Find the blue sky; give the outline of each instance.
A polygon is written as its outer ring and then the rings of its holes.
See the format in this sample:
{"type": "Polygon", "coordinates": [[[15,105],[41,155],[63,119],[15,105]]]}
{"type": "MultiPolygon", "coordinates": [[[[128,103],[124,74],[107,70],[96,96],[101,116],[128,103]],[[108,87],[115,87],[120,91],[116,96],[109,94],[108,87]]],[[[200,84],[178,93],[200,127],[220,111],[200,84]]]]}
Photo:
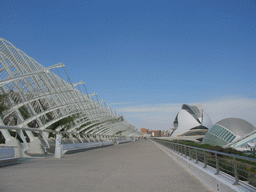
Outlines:
{"type": "Polygon", "coordinates": [[[39,1],[29,0],[2,0],[0,4],[1,25],[0,36],[7,40],[46,67],[63,62],[73,83],[84,80],[89,93],[97,92],[99,100],[105,99],[107,105],[111,104],[113,108],[138,128],[144,127],[152,129],[168,129],[172,127],[172,121],[183,103],[192,104],[202,103],[203,108],[215,122],[225,117],[241,117],[256,125],[256,91],[255,87],[256,61],[256,0],[250,0],[199,0],[195,1],[183,0],[87,0],[58,1],[50,0],[39,1]],[[247,107],[240,110],[241,104],[247,107]]]}

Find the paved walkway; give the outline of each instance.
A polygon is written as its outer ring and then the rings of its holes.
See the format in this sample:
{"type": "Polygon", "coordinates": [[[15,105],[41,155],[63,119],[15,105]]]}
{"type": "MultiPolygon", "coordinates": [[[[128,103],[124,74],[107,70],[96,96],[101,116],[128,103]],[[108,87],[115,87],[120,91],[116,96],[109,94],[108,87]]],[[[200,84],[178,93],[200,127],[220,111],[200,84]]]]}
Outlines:
{"type": "Polygon", "coordinates": [[[210,191],[204,185],[180,166],[160,149],[150,140],[142,140],[108,147],[91,150],[73,154],[65,155],[60,159],[55,159],[52,157],[28,160],[20,164],[0,168],[0,191],[6,191],[10,192],[19,191],[66,191],[70,192],[74,191],[117,192],[135,191],[142,192],[160,192],[164,191],[179,192],[203,192],[210,191]]]}

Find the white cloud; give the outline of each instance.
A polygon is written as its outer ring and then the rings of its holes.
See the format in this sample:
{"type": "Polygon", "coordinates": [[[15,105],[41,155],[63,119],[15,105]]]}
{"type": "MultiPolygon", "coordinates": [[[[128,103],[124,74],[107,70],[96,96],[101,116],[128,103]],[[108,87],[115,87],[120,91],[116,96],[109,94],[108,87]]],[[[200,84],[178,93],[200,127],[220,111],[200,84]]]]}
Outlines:
{"type": "Polygon", "coordinates": [[[176,104],[168,103],[166,104],[156,104],[136,106],[126,107],[119,108],[119,111],[131,113],[138,112],[142,113],[149,112],[155,112],[153,113],[160,112],[177,112],[177,108],[179,111],[180,105],[181,104],[176,104]]]}
{"type": "Polygon", "coordinates": [[[241,98],[237,97],[238,98],[223,98],[221,99],[204,102],[202,102],[203,109],[206,111],[211,118],[214,124],[215,123],[222,119],[232,117],[241,118],[251,123],[255,126],[256,122],[256,99],[245,98],[241,98]]]}
{"type": "MultiPolygon", "coordinates": [[[[151,129],[169,129],[173,127],[172,123],[176,115],[180,110],[183,103],[169,103],[163,104],[155,104],[135,106],[122,107],[117,109],[119,113],[124,115],[125,118],[139,129],[143,127],[151,129]]],[[[241,118],[251,123],[255,126],[256,124],[256,99],[247,98],[239,97],[227,97],[214,100],[205,101],[201,102],[203,109],[211,118],[214,124],[215,123],[220,120],[225,118],[232,117],[241,118]]],[[[185,104],[194,105],[200,103],[200,102],[196,103],[187,103],[185,104]]]]}
{"type": "Polygon", "coordinates": [[[119,103],[112,103],[108,104],[112,106],[113,105],[124,105],[133,103],[135,102],[121,102],[119,103]]]}

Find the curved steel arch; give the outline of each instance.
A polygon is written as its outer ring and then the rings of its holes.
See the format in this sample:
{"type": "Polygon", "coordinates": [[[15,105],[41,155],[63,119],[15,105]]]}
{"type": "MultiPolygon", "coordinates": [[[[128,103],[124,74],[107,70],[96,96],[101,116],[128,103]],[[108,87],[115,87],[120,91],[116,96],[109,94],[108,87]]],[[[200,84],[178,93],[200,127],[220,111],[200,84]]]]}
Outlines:
{"type": "MultiPolygon", "coordinates": [[[[1,119],[2,124],[6,122],[11,125],[18,125],[23,127],[34,121],[38,124],[40,130],[44,130],[54,123],[64,118],[74,114],[79,114],[79,118],[74,119],[74,125],[67,131],[72,132],[76,132],[79,134],[84,134],[88,133],[104,135],[113,135],[121,131],[129,130],[136,135],[140,135],[140,132],[125,122],[118,122],[118,116],[112,113],[106,108],[101,106],[102,101],[99,102],[96,93],[89,95],[86,90],[86,95],[74,87],[80,84],[84,84],[83,81],[75,84],[69,83],[51,71],[53,69],[61,67],[66,71],[62,63],[46,68],[4,39],[0,38],[0,94],[8,94],[10,100],[8,100],[10,108],[4,112],[4,115],[1,119]],[[28,118],[23,117],[19,109],[24,106],[29,116],[28,118]],[[94,123],[84,127],[82,129],[78,130],[81,125],[88,123],[89,122],[94,122],[94,123]],[[49,113],[53,113],[52,120],[48,121],[46,115],[49,113]],[[92,95],[96,95],[97,101],[92,100],[92,95]],[[12,119],[17,119],[15,124],[12,119]]],[[[58,130],[62,130],[61,126],[58,130]]],[[[66,72],[67,77],[69,78],[66,72]]]]}

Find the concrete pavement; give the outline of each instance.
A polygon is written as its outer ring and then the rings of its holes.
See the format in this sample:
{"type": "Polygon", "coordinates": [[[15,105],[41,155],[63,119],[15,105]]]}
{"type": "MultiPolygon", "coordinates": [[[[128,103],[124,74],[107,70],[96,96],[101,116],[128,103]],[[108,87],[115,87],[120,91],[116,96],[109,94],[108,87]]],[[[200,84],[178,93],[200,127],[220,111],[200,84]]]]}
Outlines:
{"type": "Polygon", "coordinates": [[[114,192],[118,191],[122,192],[129,191],[147,192],[178,191],[191,192],[210,191],[203,184],[179,165],[161,150],[150,140],[144,140],[95,149],[73,154],[65,155],[60,159],[54,159],[52,156],[44,158],[27,160],[20,164],[0,168],[0,191],[6,191],[10,192],[17,191],[76,191],[114,192]]]}

